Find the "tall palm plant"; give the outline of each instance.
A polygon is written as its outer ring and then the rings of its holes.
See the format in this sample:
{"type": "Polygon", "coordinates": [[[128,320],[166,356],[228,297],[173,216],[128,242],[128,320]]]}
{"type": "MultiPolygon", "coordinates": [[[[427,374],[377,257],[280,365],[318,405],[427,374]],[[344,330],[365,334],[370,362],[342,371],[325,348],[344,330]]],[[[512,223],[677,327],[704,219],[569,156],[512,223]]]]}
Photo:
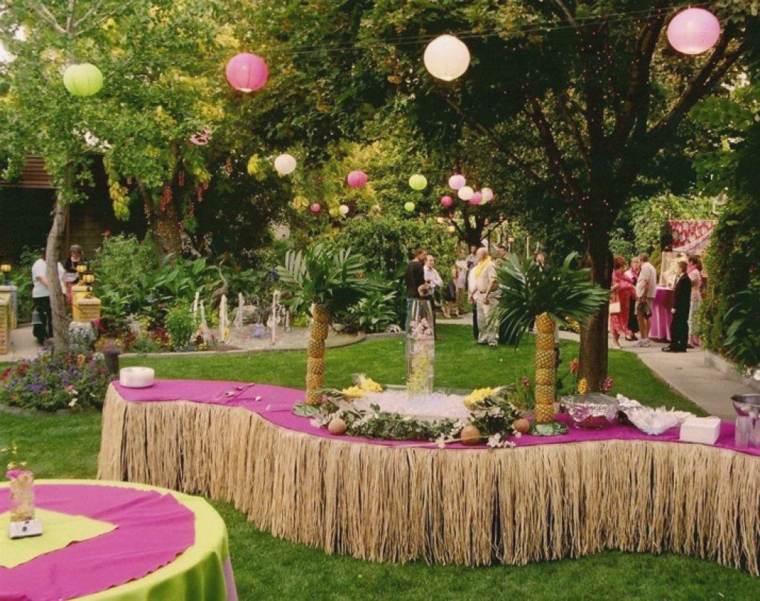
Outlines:
{"type": "Polygon", "coordinates": [[[285,257],[284,265],[278,266],[277,271],[284,290],[291,295],[287,302],[294,313],[309,311],[312,318],[307,354],[306,403],[317,404],[320,399],[319,390],[323,387],[325,367],[325,343],[332,318],[337,312],[346,310],[360,299],[366,292],[368,285],[364,277],[365,261],[363,257],[351,253],[350,249],[337,250],[318,243],[306,251],[289,251],[285,257]]]}
{"type": "Polygon", "coordinates": [[[535,320],[537,330],[535,360],[535,417],[538,424],[551,423],[554,419],[554,404],[556,393],[555,329],[558,323],[566,323],[571,319],[582,323],[594,315],[600,306],[608,301],[609,292],[591,282],[589,269],[575,269],[573,265],[578,253],[570,253],[560,266],[542,266],[512,254],[500,268],[498,274],[500,297],[494,316],[500,323],[508,337],[516,346],[535,320]]]}

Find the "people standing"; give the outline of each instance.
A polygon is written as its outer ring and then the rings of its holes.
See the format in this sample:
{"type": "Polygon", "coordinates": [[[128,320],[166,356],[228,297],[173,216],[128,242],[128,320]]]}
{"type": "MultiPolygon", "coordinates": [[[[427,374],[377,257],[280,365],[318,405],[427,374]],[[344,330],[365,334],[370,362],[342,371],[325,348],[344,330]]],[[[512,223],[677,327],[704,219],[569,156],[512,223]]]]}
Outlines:
{"type": "Polygon", "coordinates": [[[688,325],[690,304],[692,291],[692,281],[687,273],[688,263],[686,259],[678,259],[678,267],[679,271],[674,286],[674,305],[672,310],[673,318],[671,325],[671,344],[661,349],[665,352],[686,352],[688,343],[689,331],[688,325]]]}
{"type": "Polygon", "coordinates": [[[631,257],[631,263],[629,269],[625,271],[625,277],[634,285],[634,290],[629,298],[628,321],[627,327],[629,332],[626,336],[626,340],[630,341],[634,341],[638,340],[636,334],[639,330],[638,322],[636,314],[636,301],[635,286],[636,286],[641,264],[638,256],[631,257]]]}
{"type": "MultiPolygon", "coordinates": [[[[33,334],[40,345],[43,345],[46,339],[52,336],[53,331],[52,324],[52,314],[50,300],[50,283],[47,276],[47,268],[45,258],[45,251],[41,250],[38,258],[32,266],[31,272],[33,284],[32,293],[34,315],[33,316],[33,334]]],[[[65,273],[62,265],[58,262],[58,271],[59,279],[62,279],[65,273]]],[[[60,286],[64,287],[62,281],[60,286]]]]}
{"type": "Polygon", "coordinates": [[[629,333],[628,327],[629,309],[629,302],[631,297],[635,295],[635,290],[633,284],[625,274],[624,270],[626,265],[625,260],[622,256],[616,256],[613,260],[613,267],[610,304],[610,330],[615,344],[618,348],[622,348],[620,340],[621,334],[628,339],[629,333]]]}
{"type": "Polygon", "coordinates": [[[427,291],[425,296],[431,303],[433,311],[433,318],[435,321],[435,310],[438,304],[437,296],[440,296],[443,286],[443,281],[439,273],[435,268],[435,257],[429,254],[425,256],[424,273],[425,284],[427,291]]]}
{"type": "Polygon", "coordinates": [[[468,292],[468,297],[471,305],[472,313],[472,327],[474,339],[477,341],[479,340],[479,330],[477,312],[477,307],[470,295],[470,282],[472,271],[478,261],[477,254],[479,247],[474,246],[470,246],[470,252],[465,259],[467,266],[466,284],[468,292]]]}
{"type": "Polygon", "coordinates": [[[636,311],[641,337],[639,342],[639,346],[650,346],[651,342],[649,338],[650,326],[650,322],[657,283],[657,275],[656,270],[653,265],[649,262],[649,257],[647,253],[642,253],[639,258],[641,265],[636,287],[636,294],[637,298],[636,307],[636,311]]]}
{"type": "Polygon", "coordinates": [[[477,250],[478,263],[471,270],[468,284],[470,299],[475,305],[477,314],[478,338],[478,343],[494,347],[498,345],[498,324],[494,323],[490,318],[492,311],[496,304],[496,298],[495,293],[498,287],[496,266],[485,248],[481,248],[477,250]]]}
{"type": "Polygon", "coordinates": [[[64,274],[65,289],[64,291],[69,304],[72,300],[72,287],[80,281],[80,275],[77,268],[81,265],[84,265],[84,256],[81,245],[75,244],[70,246],[69,256],[64,263],[65,276],[64,274]]]}
{"type": "Polygon", "coordinates": [[[457,260],[456,260],[452,271],[452,275],[454,278],[456,289],[456,295],[457,311],[462,310],[465,301],[467,296],[467,276],[469,268],[467,260],[467,256],[464,250],[460,249],[457,260]]]}
{"type": "Polygon", "coordinates": [[[691,282],[691,293],[689,315],[688,319],[689,337],[689,346],[696,347],[700,346],[699,312],[702,301],[702,263],[699,257],[691,256],[689,259],[687,273],[691,282]]]}
{"type": "Polygon", "coordinates": [[[427,295],[425,284],[425,277],[424,266],[427,254],[424,249],[419,248],[415,252],[412,260],[408,263],[405,275],[405,282],[407,294],[407,299],[419,299],[427,295]]]}

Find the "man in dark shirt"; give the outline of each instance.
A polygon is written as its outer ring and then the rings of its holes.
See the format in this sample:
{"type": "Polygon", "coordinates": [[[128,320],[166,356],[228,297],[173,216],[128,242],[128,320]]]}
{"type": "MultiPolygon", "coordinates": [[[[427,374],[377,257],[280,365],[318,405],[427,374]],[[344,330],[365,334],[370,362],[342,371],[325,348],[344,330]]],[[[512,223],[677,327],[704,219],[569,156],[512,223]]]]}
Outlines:
{"type": "Polygon", "coordinates": [[[673,316],[671,327],[671,344],[661,349],[665,352],[686,352],[688,341],[688,320],[691,298],[691,281],[687,274],[687,269],[688,265],[686,259],[678,259],[679,274],[674,285],[674,299],[672,312],[673,316]]]}
{"type": "Polygon", "coordinates": [[[424,266],[427,254],[424,249],[417,249],[412,260],[408,264],[405,275],[405,281],[408,299],[422,298],[423,296],[420,291],[420,287],[425,285],[424,266]]]}

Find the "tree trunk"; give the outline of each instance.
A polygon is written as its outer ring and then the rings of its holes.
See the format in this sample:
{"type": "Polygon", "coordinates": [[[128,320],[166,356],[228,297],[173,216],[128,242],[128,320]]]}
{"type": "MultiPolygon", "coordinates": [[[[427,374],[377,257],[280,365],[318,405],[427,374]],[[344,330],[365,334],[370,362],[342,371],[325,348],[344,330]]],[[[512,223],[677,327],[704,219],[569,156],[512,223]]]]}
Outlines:
{"type": "Polygon", "coordinates": [[[327,337],[330,317],[327,307],[314,304],[312,308],[312,322],[310,328],[310,337],[307,350],[306,395],[306,402],[311,405],[319,405],[321,397],[320,392],[324,385],[325,359],[325,341],[327,337]]]}
{"type": "MultiPolygon", "coordinates": [[[[600,391],[604,380],[607,376],[608,364],[608,327],[609,311],[606,302],[581,330],[580,364],[579,369],[580,377],[586,379],[589,391],[600,391]]],[[[609,235],[606,227],[592,227],[587,234],[587,259],[591,267],[592,281],[605,289],[609,289],[611,285],[612,257],[609,248],[609,235]]]]}
{"type": "Polygon", "coordinates": [[[68,209],[68,205],[59,192],[54,206],[53,221],[48,235],[45,256],[49,286],[53,333],[54,351],[61,352],[68,348],[68,328],[69,320],[66,307],[66,302],[59,278],[58,267],[61,245],[65,229],[68,209]]]}
{"type": "Polygon", "coordinates": [[[555,342],[555,331],[556,325],[547,313],[536,316],[536,330],[537,328],[535,359],[535,415],[536,423],[541,424],[554,422],[554,405],[556,398],[556,365],[555,342]]]}
{"type": "Polygon", "coordinates": [[[181,229],[175,200],[171,192],[171,188],[167,186],[158,206],[145,189],[141,188],[147,216],[149,221],[149,229],[161,259],[168,255],[180,256],[182,250],[181,229]]]}

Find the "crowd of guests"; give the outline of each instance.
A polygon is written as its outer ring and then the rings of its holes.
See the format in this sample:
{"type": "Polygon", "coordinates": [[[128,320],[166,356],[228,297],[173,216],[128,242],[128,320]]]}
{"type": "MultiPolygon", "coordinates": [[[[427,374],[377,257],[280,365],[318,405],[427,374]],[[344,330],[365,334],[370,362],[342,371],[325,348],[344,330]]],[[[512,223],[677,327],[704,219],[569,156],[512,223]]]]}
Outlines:
{"type": "MultiPolygon", "coordinates": [[[[622,256],[614,256],[611,288],[609,329],[616,346],[621,347],[621,336],[629,341],[636,341],[639,346],[651,346],[650,331],[657,285],[657,272],[654,266],[650,263],[648,254],[643,253],[637,257],[633,257],[629,267],[622,256]]],[[[671,330],[671,343],[661,349],[666,352],[685,352],[688,348],[699,347],[699,308],[701,303],[703,282],[701,261],[697,256],[678,258],[678,274],[673,286],[673,298],[671,330]]]]}

